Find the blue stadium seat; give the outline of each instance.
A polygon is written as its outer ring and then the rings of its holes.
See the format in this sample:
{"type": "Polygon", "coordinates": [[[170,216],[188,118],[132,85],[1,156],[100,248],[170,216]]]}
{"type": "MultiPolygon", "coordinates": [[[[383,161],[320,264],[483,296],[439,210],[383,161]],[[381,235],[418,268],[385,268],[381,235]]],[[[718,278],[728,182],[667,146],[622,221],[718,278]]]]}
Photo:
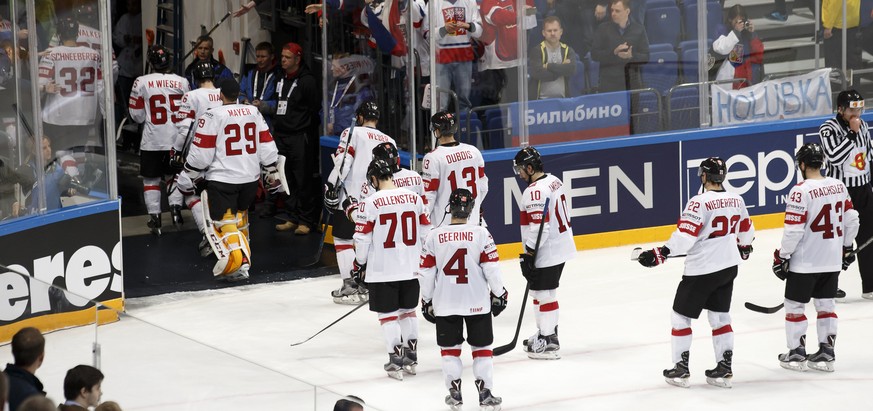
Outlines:
{"type": "Polygon", "coordinates": [[[589,92],[596,92],[599,87],[599,69],[600,63],[590,58],[590,54],[588,54],[583,60],[587,68],[588,84],[589,92]]]}
{"type": "Polygon", "coordinates": [[[676,7],[678,3],[674,0],[647,0],[646,3],[647,8],[650,9],[667,6],[672,6],[676,7]]]}
{"type": "Polygon", "coordinates": [[[672,44],[668,43],[651,43],[649,46],[649,52],[652,53],[668,51],[674,51],[674,47],[672,44]]]}
{"type": "Polygon", "coordinates": [[[665,43],[671,44],[673,47],[677,46],[681,36],[681,24],[682,20],[680,11],[674,3],[672,6],[664,6],[655,8],[649,7],[646,12],[645,27],[650,44],[665,43]]]}
{"type": "Polygon", "coordinates": [[[588,93],[587,77],[586,74],[585,66],[582,62],[577,60],[576,72],[570,81],[569,85],[570,89],[567,97],[574,97],[582,95],[588,93]]]}
{"type": "Polygon", "coordinates": [[[661,52],[650,53],[650,57],[649,62],[642,67],[642,77],[643,87],[647,88],[651,87],[657,90],[663,95],[678,82],[678,57],[676,52],[672,51],[663,51],[661,52]]]}
{"type": "Polygon", "coordinates": [[[487,125],[492,118],[498,118],[502,117],[502,112],[500,108],[490,108],[492,109],[487,109],[484,113],[483,117],[482,122],[487,125]]]}
{"type": "Polygon", "coordinates": [[[673,130],[690,129],[698,128],[700,125],[699,119],[700,113],[700,101],[697,87],[678,88],[669,98],[668,106],[669,110],[668,116],[669,120],[669,129],[673,130]]]}
{"type": "Polygon", "coordinates": [[[633,134],[637,134],[658,132],[662,130],[661,125],[661,111],[659,107],[659,101],[660,99],[658,94],[650,91],[644,91],[637,96],[636,103],[632,109],[633,134]]]}
{"type": "Polygon", "coordinates": [[[488,138],[488,143],[484,148],[488,149],[503,148],[505,147],[504,138],[506,134],[506,130],[504,129],[503,118],[499,115],[494,117],[489,117],[483,132],[488,138]]]}
{"type": "Polygon", "coordinates": [[[679,82],[686,83],[695,83],[699,81],[698,64],[698,50],[695,43],[695,48],[690,48],[682,49],[681,74],[683,79],[679,82]]]}
{"type": "MultiPolygon", "coordinates": [[[[696,1],[686,1],[683,8],[684,36],[684,40],[691,40],[696,39],[698,34],[697,19],[697,13],[698,9],[696,1]]],[[[724,25],[723,16],[723,12],[718,1],[707,1],[707,24],[708,38],[717,38],[719,29],[724,25]]]]}
{"type": "Polygon", "coordinates": [[[467,119],[468,113],[461,112],[459,116],[459,127],[458,132],[455,137],[461,142],[473,145],[477,145],[477,138],[482,127],[481,122],[474,111],[469,114],[470,118],[469,125],[467,119]]]}

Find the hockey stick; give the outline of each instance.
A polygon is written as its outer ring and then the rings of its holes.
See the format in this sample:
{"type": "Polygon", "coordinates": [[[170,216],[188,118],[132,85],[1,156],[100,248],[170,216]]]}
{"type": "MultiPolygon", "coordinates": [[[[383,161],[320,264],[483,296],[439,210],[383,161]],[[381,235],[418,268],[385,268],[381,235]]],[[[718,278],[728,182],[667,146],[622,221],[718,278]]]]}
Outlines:
{"type": "Polygon", "coordinates": [[[316,333],[308,338],[302,341],[295,343],[290,344],[290,346],[297,346],[302,344],[312,339],[329,328],[350,315],[368,303],[368,301],[364,301],[359,304],[354,308],[316,333]]]}
{"type": "MultiPolygon", "coordinates": [[[[521,301],[521,308],[514,336],[511,342],[505,345],[497,347],[492,350],[493,356],[500,356],[512,350],[516,346],[520,332],[525,309],[525,305],[527,300],[530,288],[530,281],[527,281],[523,297],[521,301]]],[[[533,253],[533,261],[535,262],[541,242],[544,227],[549,211],[550,198],[547,198],[544,203],[542,220],[539,229],[533,253]]]]}
{"type": "MultiPolygon", "coordinates": [[[[642,247],[637,247],[632,250],[631,257],[630,259],[633,261],[638,261],[640,255],[643,251],[642,247]]],[[[669,255],[665,258],[676,258],[685,257],[688,255],[686,254],[681,254],[679,255],[669,255]]]]}
{"type": "MultiPolygon", "coordinates": [[[[205,36],[211,36],[212,33],[226,20],[234,13],[228,11],[227,14],[206,33],[205,36]]],[[[195,44],[185,55],[182,59],[183,63],[196,49],[197,44],[195,44]]]]}
{"type": "MultiPolygon", "coordinates": [[[[784,304],[783,302],[778,305],[773,307],[767,307],[754,304],[750,302],[747,302],[743,305],[749,310],[761,313],[770,314],[775,313],[779,311],[783,308],[784,304]]],[[[870,245],[873,241],[873,236],[871,238],[854,250],[846,256],[853,256],[857,255],[860,251],[870,245]]]]}

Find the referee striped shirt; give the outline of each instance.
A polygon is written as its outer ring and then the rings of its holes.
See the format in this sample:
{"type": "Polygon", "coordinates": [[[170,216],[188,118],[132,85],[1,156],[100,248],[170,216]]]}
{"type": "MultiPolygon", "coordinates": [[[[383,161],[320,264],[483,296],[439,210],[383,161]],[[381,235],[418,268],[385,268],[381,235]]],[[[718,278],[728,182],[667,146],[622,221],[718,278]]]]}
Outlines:
{"type": "Polygon", "coordinates": [[[869,163],[873,147],[867,123],[862,119],[858,138],[854,141],[848,138],[850,131],[847,123],[836,117],[828,120],[821,125],[819,131],[821,141],[827,164],[827,175],[843,182],[848,187],[856,187],[864,185],[870,182],[870,176],[869,163]]]}

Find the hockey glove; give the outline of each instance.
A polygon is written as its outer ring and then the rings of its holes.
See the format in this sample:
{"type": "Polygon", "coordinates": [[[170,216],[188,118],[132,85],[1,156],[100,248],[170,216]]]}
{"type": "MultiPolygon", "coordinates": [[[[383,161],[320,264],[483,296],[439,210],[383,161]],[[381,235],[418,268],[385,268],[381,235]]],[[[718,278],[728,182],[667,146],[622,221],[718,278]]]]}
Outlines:
{"type": "Polygon", "coordinates": [[[519,254],[520,262],[519,260],[522,274],[527,280],[529,282],[533,281],[536,276],[535,258],[532,254],[528,253],[519,254]]]}
{"type": "Polygon", "coordinates": [[[749,245],[738,245],[738,249],[742,260],[747,260],[752,252],[753,252],[753,248],[751,244],[749,245]]]}
{"type": "Polygon", "coordinates": [[[351,271],[351,276],[360,287],[366,288],[365,280],[366,274],[366,269],[367,263],[362,264],[358,263],[356,259],[353,264],[353,268],[351,271]]]}
{"type": "Polygon", "coordinates": [[[436,318],[434,312],[432,301],[425,301],[423,298],[421,302],[423,307],[421,308],[423,317],[428,321],[436,325],[436,318]]]}
{"type": "Polygon", "coordinates": [[[324,205],[329,209],[338,209],[339,203],[338,192],[336,188],[332,183],[329,182],[324,185],[324,205]]]}
{"type": "Polygon", "coordinates": [[[276,194],[282,191],[281,181],[279,177],[279,172],[276,164],[275,163],[264,167],[264,186],[267,191],[273,194],[276,194]]]}
{"type": "Polygon", "coordinates": [[[843,249],[842,270],[847,270],[850,265],[855,261],[856,257],[853,253],[853,246],[844,246],[843,249]]]}
{"type": "Polygon", "coordinates": [[[501,296],[496,296],[493,292],[490,294],[491,300],[491,312],[494,317],[498,316],[506,307],[508,302],[508,291],[504,289],[504,291],[501,296]]]}
{"type": "Polygon", "coordinates": [[[789,259],[784,259],[779,255],[781,250],[777,249],[774,252],[774,259],[772,267],[773,272],[779,279],[784,281],[788,276],[789,263],[789,259]]]}
{"type": "Polygon", "coordinates": [[[185,160],[182,156],[181,152],[176,151],[175,149],[171,148],[169,155],[169,165],[172,170],[176,173],[180,172],[183,168],[185,160]]]}
{"type": "Polygon", "coordinates": [[[353,213],[357,209],[358,201],[355,197],[347,197],[342,203],[342,207],[346,215],[350,221],[354,222],[354,218],[353,213]]]}
{"type": "Polygon", "coordinates": [[[654,267],[664,262],[670,253],[670,249],[665,246],[661,247],[657,247],[651,250],[647,250],[643,252],[639,255],[638,260],[640,264],[646,267],[654,267]]]}

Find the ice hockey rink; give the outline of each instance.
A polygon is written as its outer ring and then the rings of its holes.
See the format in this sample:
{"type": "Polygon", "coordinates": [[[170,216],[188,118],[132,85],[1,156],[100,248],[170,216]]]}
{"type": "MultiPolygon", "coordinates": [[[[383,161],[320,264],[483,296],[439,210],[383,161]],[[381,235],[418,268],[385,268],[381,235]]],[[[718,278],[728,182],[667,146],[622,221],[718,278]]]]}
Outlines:
{"type": "MultiPolygon", "coordinates": [[[[305,339],[353,308],[332,303],[328,293],[339,284],[338,276],[126,300],[129,315],[110,325],[74,328],[48,334],[45,364],[37,372],[52,399],[61,402],[64,371],[79,363],[91,364],[94,336],[100,343],[104,400],[116,400],[127,410],[331,410],[335,400],[348,393],[364,398],[367,410],[446,410],[444,384],[434,326],[420,318],[418,374],[399,381],[388,378],[382,368],[387,356],[376,315],[362,308],[309,342],[293,348],[289,344],[305,339]]],[[[798,372],[780,369],[776,356],[785,350],[784,313],[760,314],[743,308],[744,301],[772,307],[782,302],[783,284],[770,271],[773,250],[781,239],[781,230],[757,231],[752,257],[740,266],[732,307],[735,342],[732,390],[707,385],[703,371],[716,365],[705,313],[693,325],[694,340],[691,352],[691,388],[684,389],[666,385],[660,372],[671,366],[669,317],[673,295],[683,268],[682,258],[670,258],[666,264],[649,270],[628,259],[633,245],[579,252],[576,259],[567,264],[559,291],[561,360],[532,361],[518,348],[494,360],[495,394],[504,398],[503,410],[666,410],[865,409],[872,384],[873,301],[861,300],[857,264],[842,276],[841,286],[849,296],[836,306],[839,319],[836,373],[798,372]]],[[[501,264],[511,304],[495,321],[495,347],[511,341],[525,284],[514,256],[505,256],[501,264]]],[[[461,355],[465,365],[462,390],[465,410],[479,410],[468,346],[461,355]]],[[[816,352],[815,315],[811,303],[806,309],[810,321],[807,351],[816,352]]],[[[534,319],[528,303],[519,341],[534,333],[534,319]]],[[[9,345],[2,347],[3,359],[11,360],[9,345]]]]}

